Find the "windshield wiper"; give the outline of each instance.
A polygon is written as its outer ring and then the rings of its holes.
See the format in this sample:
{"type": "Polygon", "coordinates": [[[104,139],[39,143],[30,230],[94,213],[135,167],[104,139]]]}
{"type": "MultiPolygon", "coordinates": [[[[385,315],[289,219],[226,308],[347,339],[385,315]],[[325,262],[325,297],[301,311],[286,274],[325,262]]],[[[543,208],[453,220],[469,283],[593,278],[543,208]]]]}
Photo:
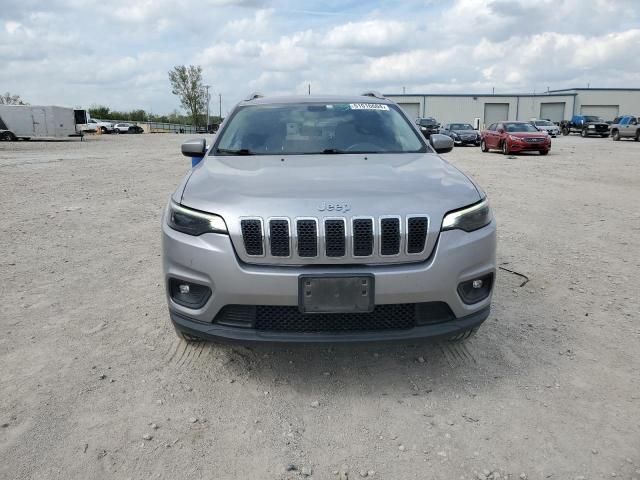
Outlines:
{"type": "Polygon", "coordinates": [[[373,151],[367,151],[361,150],[363,151],[349,150],[342,150],[333,148],[329,148],[324,150],[320,153],[325,154],[368,154],[383,153],[385,152],[373,151]]]}
{"type": "Polygon", "coordinates": [[[253,152],[248,149],[244,148],[240,149],[224,149],[218,148],[217,150],[216,148],[216,153],[221,153],[231,155],[242,155],[240,156],[249,155],[255,155],[253,152]]]}

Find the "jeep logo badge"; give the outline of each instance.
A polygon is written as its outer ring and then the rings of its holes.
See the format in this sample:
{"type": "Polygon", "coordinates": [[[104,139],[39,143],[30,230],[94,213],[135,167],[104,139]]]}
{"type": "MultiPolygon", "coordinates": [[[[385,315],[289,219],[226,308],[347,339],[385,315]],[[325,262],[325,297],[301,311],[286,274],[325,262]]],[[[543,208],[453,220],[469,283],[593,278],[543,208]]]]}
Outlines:
{"type": "Polygon", "coordinates": [[[319,205],[318,210],[322,212],[326,211],[329,212],[340,212],[345,213],[350,212],[351,208],[350,204],[346,203],[335,203],[323,202],[319,205]]]}

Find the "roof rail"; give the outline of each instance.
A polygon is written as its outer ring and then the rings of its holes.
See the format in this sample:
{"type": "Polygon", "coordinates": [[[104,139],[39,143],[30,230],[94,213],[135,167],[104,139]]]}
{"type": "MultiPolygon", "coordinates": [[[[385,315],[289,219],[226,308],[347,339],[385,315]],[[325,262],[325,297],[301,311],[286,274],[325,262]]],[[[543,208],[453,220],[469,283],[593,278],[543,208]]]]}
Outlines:
{"type": "Polygon", "coordinates": [[[254,100],[258,98],[263,98],[264,96],[263,94],[256,92],[254,92],[244,99],[244,101],[250,101],[254,100]]]}
{"type": "Polygon", "coordinates": [[[376,98],[380,99],[384,99],[385,98],[381,93],[377,91],[372,90],[370,91],[366,91],[361,94],[363,96],[367,96],[376,98]]]}

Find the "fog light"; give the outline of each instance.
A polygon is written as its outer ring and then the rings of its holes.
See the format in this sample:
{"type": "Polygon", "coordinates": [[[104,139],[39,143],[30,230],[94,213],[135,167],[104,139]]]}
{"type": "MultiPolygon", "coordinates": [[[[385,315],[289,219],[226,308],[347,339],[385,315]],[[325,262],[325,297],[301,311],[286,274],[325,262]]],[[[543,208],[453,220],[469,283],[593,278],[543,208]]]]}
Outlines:
{"type": "Polygon", "coordinates": [[[185,280],[169,279],[169,293],[172,300],[178,304],[189,308],[196,309],[203,307],[210,297],[211,295],[211,289],[207,286],[184,281],[185,280]]]}
{"type": "Polygon", "coordinates": [[[475,279],[462,282],[459,284],[457,290],[462,300],[466,304],[473,304],[481,301],[487,298],[491,292],[493,280],[493,273],[484,275],[475,279]]]}

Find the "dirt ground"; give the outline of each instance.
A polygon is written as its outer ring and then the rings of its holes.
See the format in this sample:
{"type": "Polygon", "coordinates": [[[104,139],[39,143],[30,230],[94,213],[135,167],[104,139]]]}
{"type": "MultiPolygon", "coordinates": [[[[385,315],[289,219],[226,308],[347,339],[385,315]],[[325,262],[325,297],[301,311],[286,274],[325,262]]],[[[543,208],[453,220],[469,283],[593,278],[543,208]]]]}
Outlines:
{"type": "Polygon", "coordinates": [[[441,344],[298,347],[190,346],[177,338],[169,321],[161,280],[159,221],[162,207],[190,164],[178,151],[183,135],[98,136],[85,141],[0,143],[0,272],[0,329],[0,479],[144,479],[148,478],[259,479],[317,478],[438,479],[502,478],[561,479],[640,478],[640,209],[640,142],[574,137],[556,138],[549,156],[484,154],[477,148],[458,148],[444,157],[476,178],[489,194],[499,225],[499,265],[526,275],[530,281],[500,269],[492,314],[475,337],[459,347],[441,344]]]}

